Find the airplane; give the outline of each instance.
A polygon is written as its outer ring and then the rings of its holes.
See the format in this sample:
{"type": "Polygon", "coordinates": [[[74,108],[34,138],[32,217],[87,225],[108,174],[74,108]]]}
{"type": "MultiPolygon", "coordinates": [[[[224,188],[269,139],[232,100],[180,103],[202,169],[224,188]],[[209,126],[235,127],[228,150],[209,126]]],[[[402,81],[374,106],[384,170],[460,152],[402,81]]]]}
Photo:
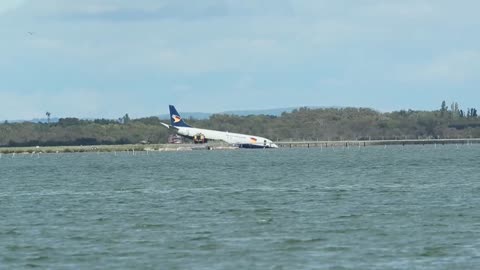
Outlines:
{"type": "Polygon", "coordinates": [[[204,141],[213,140],[223,141],[229,144],[236,146],[240,148],[278,148],[278,146],[268,139],[263,137],[256,136],[244,134],[226,132],[214,130],[196,128],[192,127],[185,122],[177,111],[173,105],[169,105],[170,115],[170,120],[171,124],[161,123],[164,127],[175,129],[177,134],[190,138],[195,138],[200,136],[206,140],[204,141]]]}

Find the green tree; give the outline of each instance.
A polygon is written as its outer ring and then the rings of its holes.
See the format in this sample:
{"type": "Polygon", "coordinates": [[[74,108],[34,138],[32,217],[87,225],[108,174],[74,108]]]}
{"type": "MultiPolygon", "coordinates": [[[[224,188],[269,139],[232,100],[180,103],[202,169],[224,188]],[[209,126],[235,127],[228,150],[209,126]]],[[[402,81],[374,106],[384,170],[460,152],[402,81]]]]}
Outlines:
{"type": "Polygon", "coordinates": [[[128,112],[124,117],[123,115],[122,122],[123,120],[123,124],[129,124],[130,120],[131,120],[128,114],[128,112]]]}
{"type": "Polygon", "coordinates": [[[448,107],[446,105],[446,101],[442,101],[440,112],[442,117],[444,117],[446,112],[448,111],[448,107]]]}
{"type": "Polygon", "coordinates": [[[453,111],[452,109],[453,113],[452,111],[453,117],[454,119],[458,118],[460,116],[460,112],[458,103],[456,101],[453,105],[453,111]]]}

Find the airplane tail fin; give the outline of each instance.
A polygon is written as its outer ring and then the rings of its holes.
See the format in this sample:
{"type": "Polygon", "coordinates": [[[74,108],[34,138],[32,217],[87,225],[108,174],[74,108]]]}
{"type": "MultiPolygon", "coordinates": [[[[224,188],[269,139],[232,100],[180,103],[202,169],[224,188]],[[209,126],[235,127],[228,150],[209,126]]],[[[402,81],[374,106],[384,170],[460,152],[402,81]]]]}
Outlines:
{"type": "Polygon", "coordinates": [[[184,122],[182,118],[173,105],[169,105],[170,114],[170,118],[171,124],[173,127],[190,127],[189,125],[184,122]]]}

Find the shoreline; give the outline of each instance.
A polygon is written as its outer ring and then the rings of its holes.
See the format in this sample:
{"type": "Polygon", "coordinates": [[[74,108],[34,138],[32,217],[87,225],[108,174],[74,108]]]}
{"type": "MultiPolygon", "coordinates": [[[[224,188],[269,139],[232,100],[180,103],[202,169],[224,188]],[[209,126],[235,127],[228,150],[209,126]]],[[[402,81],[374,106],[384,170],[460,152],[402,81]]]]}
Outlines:
{"type": "Polygon", "coordinates": [[[158,152],[181,151],[204,150],[224,150],[237,149],[228,145],[218,144],[201,145],[191,144],[127,144],[125,145],[97,145],[75,146],[46,146],[24,147],[0,147],[0,154],[43,154],[66,153],[85,153],[108,152],[130,152],[134,154],[136,152],[158,152]]]}
{"type": "MultiPolygon", "coordinates": [[[[20,147],[0,147],[0,154],[24,154],[47,153],[74,153],[97,152],[153,152],[185,151],[198,150],[229,150],[238,149],[237,147],[233,147],[223,143],[210,143],[205,145],[193,144],[146,144],[107,145],[70,146],[20,147]]],[[[465,138],[461,139],[429,139],[407,140],[356,140],[334,141],[282,141],[274,142],[281,148],[317,148],[340,147],[360,147],[375,146],[398,145],[402,146],[409,145],[439,145],[454,144],[459,145],[480,144],[480,138],[465,138]]]]}
{"type": "Polygon", "coordinates": [[[334,141],[284,141],[274,142],[281,148],[319,148],[326,147],[324,148],[333,147],[361,147],[374,146],[397,145],[405,146],[406,145],[435,145],[458,144],[462,145],[469,144],[476,144],[480,143],[480,138],[463,138],[459,139],[414,139],[392,140],[356,140],[334,141]]]}

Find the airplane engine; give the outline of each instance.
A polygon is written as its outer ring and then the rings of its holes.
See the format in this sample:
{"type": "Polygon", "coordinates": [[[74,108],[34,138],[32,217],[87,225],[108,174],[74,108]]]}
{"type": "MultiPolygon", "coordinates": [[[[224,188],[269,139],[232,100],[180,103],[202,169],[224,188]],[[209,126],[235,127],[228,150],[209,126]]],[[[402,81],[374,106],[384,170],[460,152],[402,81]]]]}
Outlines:
{"type": "Polygon", "coordinates": [[[202,144],[207,143],[207,140],[203,134],[199,133],[193,136],[193,140],[195,144],[202,144]]]}

